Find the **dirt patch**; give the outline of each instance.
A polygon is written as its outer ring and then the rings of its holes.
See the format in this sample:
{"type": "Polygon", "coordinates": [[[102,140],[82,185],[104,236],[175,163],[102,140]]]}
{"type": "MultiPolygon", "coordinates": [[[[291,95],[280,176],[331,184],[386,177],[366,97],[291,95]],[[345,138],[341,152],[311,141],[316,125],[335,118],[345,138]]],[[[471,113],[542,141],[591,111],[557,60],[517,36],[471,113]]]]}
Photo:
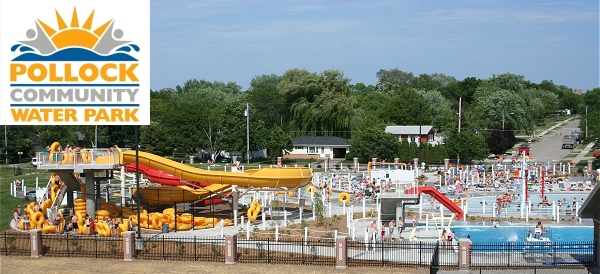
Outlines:
{"type": "Polygon", "coordinates": [[[30,273],[34,269],[43,269],[43,273],[63,273],[69,270],[74,270],[80,273],[233,273],[266,274],[297,273],[334,273],[339,274],[343,273],[362,274],[376,273],[380,274],[389,273],[428,273],[428,270],[418,269],[404,269],[374,267],[373,269],[363,268],[351,268],[343,270],[338,270],[331,266],[324,267],[320,266],[276,265],[242,263],[238,263],[233,265],[227,265],[222,262],[218,263],[204,262],[160,261],[134,260],[136,261],[126,262],[121,259],[62,258],[55,258],[43,257],[39,259],[32,259],[28,257],[8,256],[0,256],[0,269],[2,273],[30,273]]]}
{"type": "MultiPolygon", "coordinates": [[[[346,215],[334,215],[334,216],[326,218],[322,220],[304,220],[299,223],[296,219],[294,224],[289,224],[283,228],[283,219],[279,223],[279,240],[284,241],[288,238],[295,240],[299,238],[304,238],[305,232],[305,227],[308,228],[308,236],[312,238],[323,238],[332,239],[336,236],[334,230],[338,231],[338,236],[348,235],[348,229],[346,225],[347,218],[346,215]]],[[[275,238],[276,229],[272,226],[266,230],[259,230],[259,224],[250,229],[252,230],[250,237],[255,239],[266,238],[275,238]]],[[[239,231],[238,237],[246,238],[246,232],[239,231]]]]}

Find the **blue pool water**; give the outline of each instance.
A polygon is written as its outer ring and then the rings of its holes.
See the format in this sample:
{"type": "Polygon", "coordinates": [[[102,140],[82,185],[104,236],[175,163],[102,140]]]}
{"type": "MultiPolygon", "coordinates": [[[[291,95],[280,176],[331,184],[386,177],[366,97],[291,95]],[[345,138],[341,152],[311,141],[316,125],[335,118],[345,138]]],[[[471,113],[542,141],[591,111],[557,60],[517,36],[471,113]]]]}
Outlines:
{"type": "MultiPolygon", "coordinates": [[[[466,238],[468,235],[474,243],[515,242],[524,242],[529,228],[524,226],[499,226],[495,229],[489,226],[453,226],[450,228],[454,231],[458,238],[466,238]]],[[[548,237],[554,242],[570,242],[593,241],[593,227],[589,226],[560,226],[554,227],[547,225],[544,228],[549,230],[548,237]]]]}

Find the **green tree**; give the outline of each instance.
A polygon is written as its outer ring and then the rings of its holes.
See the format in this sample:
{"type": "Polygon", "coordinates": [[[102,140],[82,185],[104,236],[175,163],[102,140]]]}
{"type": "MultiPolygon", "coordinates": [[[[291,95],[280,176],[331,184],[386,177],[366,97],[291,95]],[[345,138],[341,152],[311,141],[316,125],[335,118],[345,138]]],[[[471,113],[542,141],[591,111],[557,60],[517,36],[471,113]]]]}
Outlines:
{"type": "Polygon", "coordinates": [[[400,148],[400,143],[394,135],[386,132],[382,129],[372,127],[374,128],[369,128],[361,132],[356,133],[350,141],[351,151],[346,158],[358,157],[360,162],[368,162],[371,158],[394,159],[398,153],[400,148]]]}
{"type": "Polygon", "coordinates": [[[432,125],[437,129],[442,129],[449,122],[450,122],[454,113],[451,108],[452,104],[445,98],[442,95],[439,91],[432,91],[416,90],[416,93],[422,96],[425,103],[431,111],[432,121],[432,125]]]}
{"type": "Polygon", "coordinates": [[[305,70],[296,70],[287,71],[283,79],[278,86],[287,103],[291,105],[291,109],[292,121],[289,123],[291,131],[296,132],[296,136],[304,135],[315,136],[335,136],[346,138],[350,137],[351,119],[354,114],[353,104],[354,106],[353,97],[350,96],[348,87],[349,79],[344,77],[342,72],[338,71],[328,70],[320,74],[312,73],[305,70]]]}
{"type": "Polygon", "coordinates": [[[432,116],[432,111],[424,101],[424,98],[413,90],[403,89],[405,90],[397,90],[388,92],[393,94],[390,99],[378,108],[375,113],[379,117],[385,122],[389,124],[402,125],[419,125],[421,121],[423,125],[431,124],[432,116]],[[422,115],[422,121],[421,118],[421,113],[422,115]]]}
{"type": "Polygon", "coordinates": [[[490,153],[486,143],[484,137],[473,132],[474,131],[462,131],[459,133],[456,131],[450,133],[445,139],[445,144],[448,151],[449,158],[460,157],[460,162],[470,162],[474,160],[482,160],[486,158],[490,153]]]}
{"type": "Polygon", "coordinates": [[[283,80],[282,76],[273,74],[269,75],[263,75],[255,77],[251,80],[250,87],[247,91],[249,103],[255,108],[253,119],[258,119],[263,121],[267,127],[272,127],[276,125],[282,126],[284,116],[289,112],[289,108],[285,104],[284,98],[277,87],[279,83],[283,80]]]}
{"type": "Polygon", "coordinates": [[[559,97],[559,105],[558,107],[562,110],[570,110],[572,115],[573,114],[577,114],[577,109],[582,103],[582,98],[581,96],[569,91],[563,91],[561,95],[559,97]]]}
{"type": "Polygon", "coordinates": [[[514,147],[516,143],[516,138],[513,130],[512,129],[512,125],[508,124],[504,129],[498,126],[490,132],[489,136],[486,138],[486,142],[491,153],[496,154],[504,154],[508,150],[514,147]]]}
{"type": "Polygon", "coordinates": [[[293,145],[291,136],[283,131],[279,126],[275,125],[270,128],[264,128],[257,133],[256,143],[259,148],[266,148],[269,158],[274,158],[282,156],[284,150],[290,151],[293,149],[293,145]]]}
{"type": "Polygon", "coordinates": [[[389,84],[395,84],[405,88],[408,87],[415,78],[412,72],[406,72],[402,71],[397,68],[393,69],[389,69],[387,70],[381,69],[375,74],[378,79],[378,84],[384,88],[386,88],[385,86],[389,84]]]}

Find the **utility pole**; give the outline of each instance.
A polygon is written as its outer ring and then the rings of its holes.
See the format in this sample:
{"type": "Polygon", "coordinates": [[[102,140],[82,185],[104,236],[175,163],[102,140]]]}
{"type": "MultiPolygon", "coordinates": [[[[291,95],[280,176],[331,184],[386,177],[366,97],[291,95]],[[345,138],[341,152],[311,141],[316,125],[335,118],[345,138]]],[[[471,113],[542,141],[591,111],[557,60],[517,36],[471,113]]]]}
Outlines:
{"type": "Polygon", "coordinates": [[[95,137],[94,148],[98,149],[96,148],[98,148],[98,143],[97,145],[98,139],[98,127],[96,124],[95,129],[95,137]]]}
{"type": "Polygon", "coordinates": [[[421,162],[422,160],[422,102],[420,102],[420,114],[419,131],[419,158],[421,162]]]}
{"type": "Polygon", "coordinates": [[[588,107],[586,104],[586,121],[585,125],[586,123],[585,136],[587,139],[588,135],[588,107]]]}
{"type": "Polygon", "coordinates": [[[8,155],[7,148],[8,150],[7,143],[7,127],[6,125],[4,126],[5,132],[4,136],[5,138],[5,163],[8,164],[8,155]]]}
{"type": "Polygon", "coordinates": [[[459,97],[459,110],[458,114],[459,118],[458,123],[458,133],[462,132],[461,131],[461,113],[462,97],[459,97]]]}
{"type": "MultiPolygon", "coordinates": [[[[458,123],[458,133],[462,132],[461,131],[461,117],[462,101],[462,97],[459,97],[459,110],[458,114],[459,118],[458,123]]],[[[457,167],[460,166],[460,155],[457,155],[457,167]]]]}
{"type": "Polygon", "coordinates": [[[247,116],[247,163],[249,164],[250,155],[249,138],[249,115],[250,117],[249,110],[249,104],[248,102],[246,108],[245,113],[246,118],[247,116]]]}

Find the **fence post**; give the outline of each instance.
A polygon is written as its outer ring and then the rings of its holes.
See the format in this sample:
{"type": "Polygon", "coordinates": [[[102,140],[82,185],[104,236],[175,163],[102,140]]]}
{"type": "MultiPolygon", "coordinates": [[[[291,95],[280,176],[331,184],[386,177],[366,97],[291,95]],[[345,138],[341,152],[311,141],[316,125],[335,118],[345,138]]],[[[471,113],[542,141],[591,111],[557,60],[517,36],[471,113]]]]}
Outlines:
{"type": "Polygon", "coordinates": [[[123,232],[123,236],[124,248],[123,246],[124,252],[124,261],[133,261],[135,258],[135,248],[136,246],[135,231],[125,231],[127,232],[123,232]]]}
{"type": "Polygon", "coordinates": [[[8,256],[7,238],[7,233],[5,230],[4,235],[4,244],[5,256],[8,256]]]}
{"type": "Polygon", "coordinates": [[[225,235],[225,247],[227,251],[225,257],[225,264],[236,264],[237,254],[237,238],[236,234],[231,234],[233,235],[225,235]]]}
{"type": "Polygon", "coordinates": [[[348,257],[347,254],[347,236],[338,236],[335,241],[336,265],[336,269],[346,269],[348,265],[347,262],[348,257]]]}
{"type": "Polygon", "coordinates": [[[31,246],[31,258],[39,258],[43,255],[42,234],[42,230],[38,229],[36,229],[30,231],[31,246]]]}
{"type": "Polygon", "coordinates": [[[460,239],[459,240],[459,251],[458,255],[459,263],[459,269],[460,271],[467,270],[467,272],[470,268],[471,260],[471,254],[472,242],[470,239],[466,238],[462,238],[460,239]]]}
{"type": "Polygon", "coordinates": [[[97,260],[98,256],[98,242],[97,235],[99,234],[94,234],[94,238],[95,250],[95,257],[97,260]]]}
{"type": "Polygon", "coordinates": [[[69,239],[69,233],[66,233],[66,243],[67,257],[70,257],[69,239]]]}

